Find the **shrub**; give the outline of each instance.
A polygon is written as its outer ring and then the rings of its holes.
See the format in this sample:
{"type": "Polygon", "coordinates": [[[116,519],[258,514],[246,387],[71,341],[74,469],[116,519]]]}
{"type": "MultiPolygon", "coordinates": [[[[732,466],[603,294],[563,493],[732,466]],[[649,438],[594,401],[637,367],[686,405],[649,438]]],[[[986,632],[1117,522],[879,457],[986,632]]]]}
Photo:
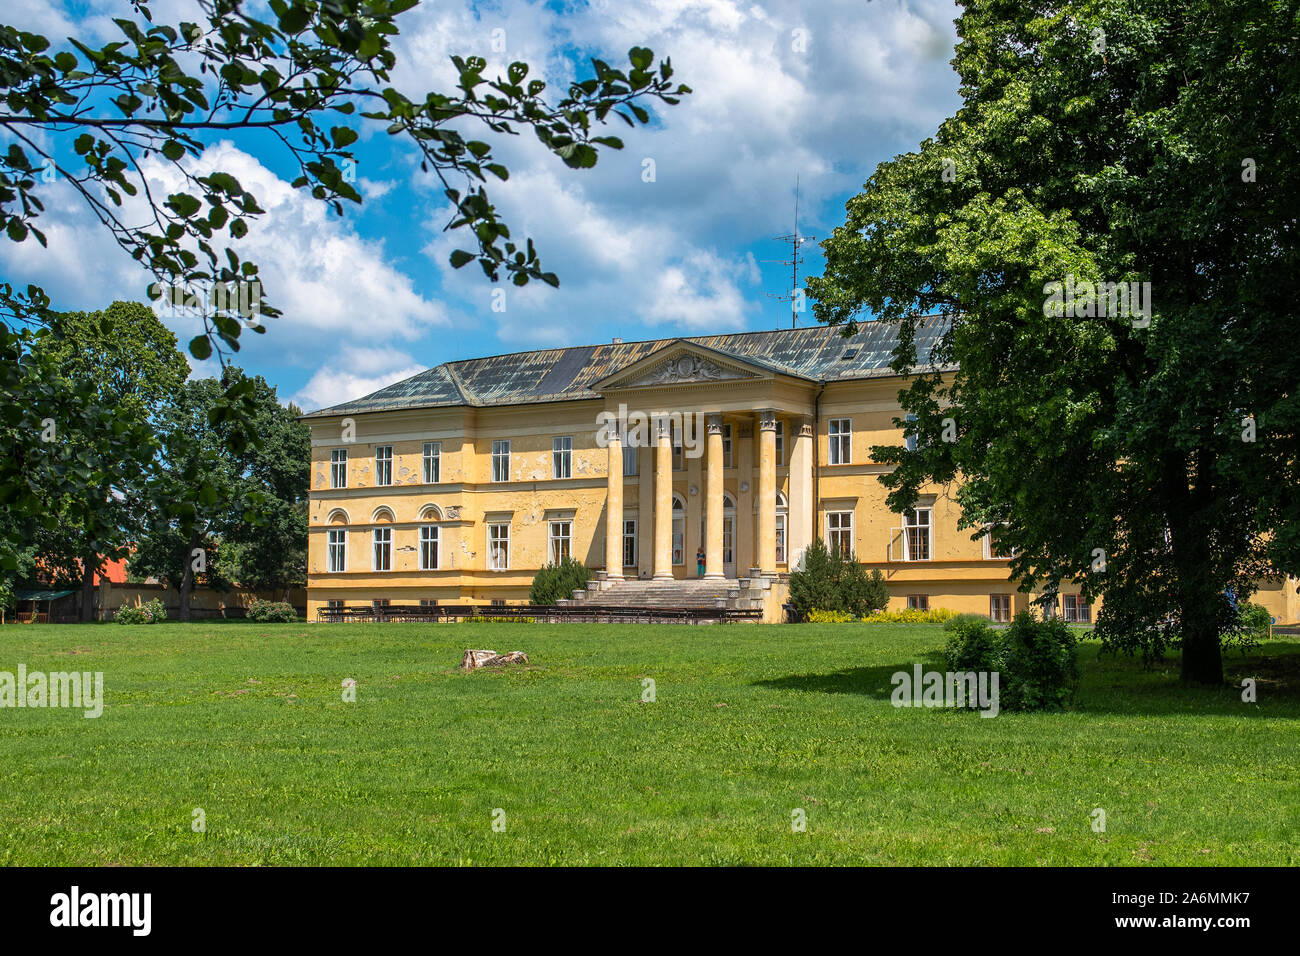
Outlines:
{"type": "Polygon", "coordinates": [[[912,609],[905,609],[897,611],[878,611],[863,618],[866,623],[943,623],[956,616],[956,612],[943,608],[934,608],[925,611],[912,609]]]}
{"type": "Polygon", "coordinates": [[[536,573],[530,588],[530,602],[535,605],[555,605],[558,600],[571,598],[573,591],[585,588],[591,579],[591,571],[582,563],[567,555],[559,564],[547,564],[536,573]]]}
{"type": "Polygon", "coordinates": [[[841,611],[813,609],[807,616],[807,623],[821,623],[826,624],[847,623],[854,620],[854,616],[847,612],[841,611]]]}
{"type": "Polygon", "coordinates": [[[889,598],[888,588],[882,573],[876,568],[869,576],[865,568],[850,555],[829,551],[821,539],[815,539],[806,550],[800,567],[789,575],[789,601],[800,615],[811,621],[814,611],[846,613],[852,618],[861,617],[886,606],[889,598]]]}
{"type": "Polygon", "coordinates": [[[259,599],[255,599],[250,604],[246,613],[247,618],[251,620],[266,623],[292,623],[298,620],[297,614],[292,605],[286,602],[272,602],[259,599]]]}
{"type": "Polygon", "coordinates": [[[536,619],[532,617],[514,616],[491,617],[480,615],[475,615],[458,619],[464,623],[524,623],[531,624],[536,623],[536,619]]]}
{"type": "Polygon", "coordinates": [[[166,611],[161,599],[155,598],[139,606],[124,605],[115,612],[114,619],[118,624],[151,624],[166,620],[166,611]]]}
{"type": "Polygon", "coordinates": [[[998,637],[987,620],[977,615],[964,614],[955,616],[945,623],[944,628],[948,633],[944,651],[948,669],[955,672],[999,672],[1003,670],[1002,650],[998,637]]]}
{"type": "Polygon", "coordinates": [[[1270,636],[1272,616],[1267,609],[1260,605],[1248,602],[1241,602],[1237,608],[1237,620],[1234,628],[1240,636],[1249,642],[1253,642],[1266,639],[1270,636]]]}
{"type": "Polygon", "coordinates": [[[1000,705],[1003,709],[1020,710],[1059,709],[1072,701],[1078,685],[1077,642],[1073,633],[1063,620],[1056,618],[1044,621],[1035,620],[1027,611],[1020,611],[1006,630],[1001,643],[1000,705]]]}

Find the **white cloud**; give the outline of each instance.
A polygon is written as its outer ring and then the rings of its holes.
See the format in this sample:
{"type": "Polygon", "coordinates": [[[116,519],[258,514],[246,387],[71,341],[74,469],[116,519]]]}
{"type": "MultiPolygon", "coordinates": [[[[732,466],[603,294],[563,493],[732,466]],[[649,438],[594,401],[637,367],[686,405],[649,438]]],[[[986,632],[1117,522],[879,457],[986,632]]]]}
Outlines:
{"type": "Polygon", "coordinates": [[[410,362],[411,357],[383,350],[356,348],[347,348],[340,351],[335,361],[317,370],[304,387],[292,397],[292,401],[307,411],[328,407],[369,394],[393,383],[423,371],[426,366],[410,362]]]}

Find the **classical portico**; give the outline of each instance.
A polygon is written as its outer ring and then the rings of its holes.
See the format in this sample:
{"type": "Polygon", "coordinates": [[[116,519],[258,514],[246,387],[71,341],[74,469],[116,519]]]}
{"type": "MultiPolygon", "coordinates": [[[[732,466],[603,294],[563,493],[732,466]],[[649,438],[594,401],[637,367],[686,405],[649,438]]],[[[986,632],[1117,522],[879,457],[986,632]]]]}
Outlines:
{"type": "Polygon", "coordinates": [[[811,414],[818,384],[780,371],[759,360],[748,361],[680,339],[591,385],[605,398],[605,419],[617,425],[609,428],[605,556],[607,578],[639,577],[662,581],[699,577],[715,581],[755,574],[772,577],[795,567],[813,536],[813,427],[811,414]],[[628,520],[636,521],[638,561],[627,566],[624,529],[628,520]],[[624,469],[624,448],[635,458],[635,468],[624,469]],[[696,563],[697,547],[704,551],[703,573],[696,563]]]}

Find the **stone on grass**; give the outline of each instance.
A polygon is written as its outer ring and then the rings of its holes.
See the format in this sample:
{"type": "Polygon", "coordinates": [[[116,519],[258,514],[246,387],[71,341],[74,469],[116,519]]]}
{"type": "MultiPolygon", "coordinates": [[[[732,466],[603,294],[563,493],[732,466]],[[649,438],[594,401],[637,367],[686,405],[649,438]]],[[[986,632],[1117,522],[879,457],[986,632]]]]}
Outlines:
{"type": "Polygon", "coordinates": [[[514,663],[528,664],[528,658],[522,651],[513,651],[503,655],[498,654],[493,650],[475,650],[471,649],[466,651],[462,661],[461,667],[467,670],[493,666],[502,666],[514,663]]]}

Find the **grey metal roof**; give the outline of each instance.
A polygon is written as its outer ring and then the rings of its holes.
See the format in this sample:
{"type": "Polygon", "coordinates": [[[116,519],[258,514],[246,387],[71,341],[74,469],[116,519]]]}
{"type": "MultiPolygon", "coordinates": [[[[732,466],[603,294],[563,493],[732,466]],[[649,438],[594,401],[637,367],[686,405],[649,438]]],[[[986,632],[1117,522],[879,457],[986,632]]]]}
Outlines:
{"type": "MultiPolygon", "coordinates": [[[[875,321],[863,323],[853,336],[842,336],[839,329],[824,326],[540,350],[450,362],[422,372],[358,399],[309,413],[306,418],[425,407],[500,406],[599,398],[591,385],[677,341],[690,342],[780,373],[820,382],[880,377],[896,374],[889,367],[897,337],[894,325],[875,321]]],[[[933,315],[917,327],[916,344],[919,363],[926,366],[934,343],[947,327],[947,318],[933,315]]]]}

